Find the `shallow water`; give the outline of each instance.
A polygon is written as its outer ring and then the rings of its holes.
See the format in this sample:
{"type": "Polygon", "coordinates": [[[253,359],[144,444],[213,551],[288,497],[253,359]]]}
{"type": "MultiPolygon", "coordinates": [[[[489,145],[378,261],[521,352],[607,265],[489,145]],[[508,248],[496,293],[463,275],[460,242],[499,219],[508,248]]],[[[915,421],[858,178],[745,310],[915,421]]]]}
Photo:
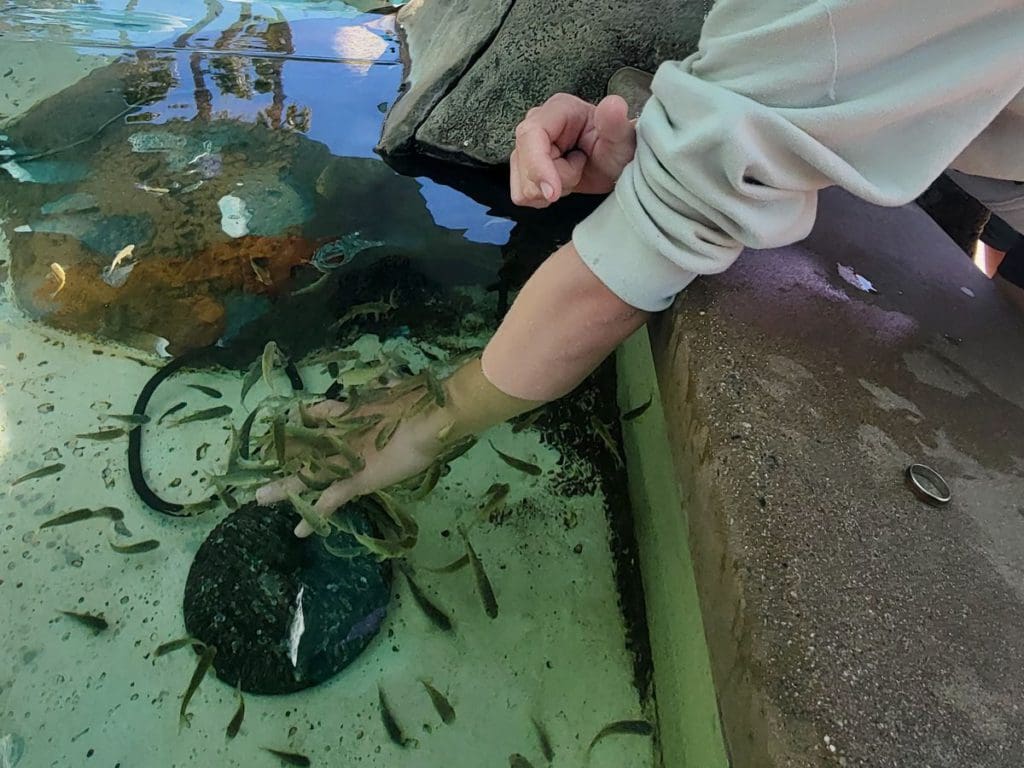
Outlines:
{"type": "MultiPolygon", "coordinates": [[[[74,436],[115,425],[108,414],[129,413],[139,391],[167,355],[218,344],[214,362],[184,371],[160,386],[147,411],[153,419],[183,400],[181,415],[226,403],[230,416],[179,426],[145,426],[144,467],[155,491],[184,503],[208,496],[206,474],[221,471],[231,434],[248,412],[239,399],[242,373],[269,338],[288,348],[311,392],[325,391],[333,377],[314,356],[326,347],[358,350],[361,360],[337,374],[348,383],[375,376],[396,351],[413,365],[479,348],[494,329],[502,298],[491,288],[510,257],[502,250],[516,225],[463,194],[429,179],[400,176],[376,159],[372,148],[401,77],[393,15],[365,14],[341,2],[216,3],[19,2],[0,7],[0,152],[0,228],[5,293],[0,304],[0,498],[0,601],[7,619],[0,629],[0,766],[280,764],[260,747],[302,752],[316,765],[431,766],[507,765],[512,752],[544,765],[531,717],[550,731],[558,766],[587,765],[587,743],[607,722],[646,715],[636,681],[645,677],[642,627],[626,626],[616,581],[631,582],[611,531],[628,513],[623,479],[614,457],[587,428],[590,413],[611,424],[614,382],[604,372],[525,430],[493,429],[420,502],[397,493],[420,524],[420,539],[408,562],[418,569],[448,563],[461,554],[454,524],[475,512],[490,485],[506,481],[512,488],[505,506],[473,530],[473,543],[493,583],[500,610],[494,620],[485,613],[470,571],[420,575],[419,581],[454,618],[453,634],[434,628],[397,577],[383,629],[352,665],[319,687],[283,696],[246,696],[246,717],[235,740],[223,735],[237,704],[234,689],[210,674],[191,703],[192,726],[178,731],[178,707],[196,661],[188,650],[153,659],[155,646],[183,634],[182,595],[194,554],[226,512],[223,507],[186,520],[148,510],[128,482],[124,439],[98,443],[74,436]],[[72,508],[118,506],[133,540],[157,538],[160,547],[138,555],[118,555],[107,541],[123,533],[103,519],[39,530],[40,523],[72,508]],[[412,743],[403,748],[390,740],[377,710],[380,685],[412,743]],[[329,329],[352,305],[391,298],[394,308],[329,329]],[[451,700],[457,719],[444,725],[418,679],[427,678],[451,700]],[[61,609],[102,614],[111,626],[97,634],[58,613],[61,609]],[[540,477],[526,476],[504,463],[488,443],[542,467],[540,477]],[[9,482],[37,468],[60,463],[61,471],[11,486],[9,482]],[[220,400],[186,386],[188,382],[215,387],[220,400]]],[[[653,765],[651,739],[625,736],[602,741],[592,752],[592,766],[653,765]]],[[[266,393],[257,384],[248,406],[266,393]]]]}

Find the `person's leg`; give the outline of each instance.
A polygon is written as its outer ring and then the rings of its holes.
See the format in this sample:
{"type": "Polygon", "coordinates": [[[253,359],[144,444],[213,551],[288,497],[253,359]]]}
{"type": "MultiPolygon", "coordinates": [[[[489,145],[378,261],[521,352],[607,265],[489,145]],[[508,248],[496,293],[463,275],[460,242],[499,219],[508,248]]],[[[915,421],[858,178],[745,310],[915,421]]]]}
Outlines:
{"type": "Polygon", "coordinates": [[[990,209],[993,214],[992,220],[997,220],[989,234],[992,248],[1006,252],[993,279],[1014,305],[1024,312],[1024,233],[1024,183],[972,176],[951,170],[946,173],[958,186],[990,209]]]}

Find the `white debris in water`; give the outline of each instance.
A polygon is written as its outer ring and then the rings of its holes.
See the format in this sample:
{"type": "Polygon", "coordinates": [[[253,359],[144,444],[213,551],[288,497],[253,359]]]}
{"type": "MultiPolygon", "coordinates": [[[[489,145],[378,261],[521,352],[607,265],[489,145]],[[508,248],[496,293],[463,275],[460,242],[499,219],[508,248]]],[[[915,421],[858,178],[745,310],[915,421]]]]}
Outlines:
{"type": "Polygon", "coordinates": [[[231,237],[235,238],[245,236],[249,231],[249,222],[253,216],[242,199],[233,195],[228,195],[221,198],[218,203],[222,216],[221,224],[223,231],[231,237]]]}
{"type": "Polygon", "coordinates": [[[13,149],[9,148],[0,149],[0,157],[7,157],[16,155],[18,153],[13,149]]]}
{"type": "Polygon", "coordinates": [[[296,597],[296,608],[294,617],[290,628],[289,641],[289,657],[294,668],[297,665],[298,650],[304,630],[304,617],[302,601],[305,586],[301,587],[296,597]]]}
{"type": "Polygon", "coordinates": [[[30,172],[25,169],[15,161],[12,160],[0,165],[0,169],[6,170],[17,182],[32,182],[34,180],[30,172]]]}
{"type": "Polygon", "coordinates": [[[14,228],[14,232],[19,233],[29,233],[33,231],[31,226],[26,224],[27,225],[20,225],[14,228]]]}
{"type": "Polygon", "coordinates": [[[969,297],[974,298],[976,295],[971,289],[963,285],[960,289],[961,292],[969,297]]]}
{"type": "Polygon", "coordinates": [[[837,263],[837,269],[839,274],[846,282],[862,291],[870,293],[878,293],[872,282],[862,275],[858,274],[854,269],[841,263],[837,263]]]}

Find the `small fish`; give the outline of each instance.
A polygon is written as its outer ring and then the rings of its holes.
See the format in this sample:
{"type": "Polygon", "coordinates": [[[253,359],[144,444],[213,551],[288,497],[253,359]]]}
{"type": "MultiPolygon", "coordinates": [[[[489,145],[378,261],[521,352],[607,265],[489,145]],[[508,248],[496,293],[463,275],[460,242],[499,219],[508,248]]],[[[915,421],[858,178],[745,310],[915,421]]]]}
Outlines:
{"type": "Polygon", "coordinates": [[[444,574],[453,573],[469,565],[470,560],[468,555],[462,555],[462,556],[448,564],[437,568],[422,568],[433,573],[444,574]]]}
{"type": "Polygon", "coordinates": [[[149,417],[144,414],[107,414],[102,417],[112,419],[126,423],[134,427],[146,424],[150,421],[149,417]]]}
{"type": "Polygon", "coordinates": [[[12,487],[26,481],[35,479],[47,476],[61,472],[66,466],[62,463],[57,463],[45,466],[30,472],[18,478],[11,483],[12,487]]]}
{"type": "Polygon", "coordinates": [[[349,547],[345,548],[335,547],[329,543],[327,539],[323,539],[322,542],[325,550],[333,556],[342,559],[351,559],[360,557],[366,554],[366,549],[360,546],[356,547],[349,547]]]}
{"type": "Polygon", "coordinates": [[[285,415],[281,414],[274,418],[272,425],[272,432],[275,455],[278,465],[284,465],[286,458],[286,450],[287,436],[285,415]]]}
{"type": "Polygon", "coordinates": [[[306,403],[300,400],[297,405],[297,409],[300,423],[307,428],[316,428],[321,426],[321,422],[310,413],[306,403]]]}
{"type": "Polygon", "coordinates": [[[600,438],[614,458],[615,462],[619,467],[623,467],[623,461],[621,457],[618,445],[612,436],[606,424],[592,414],[590,416],[590,423],[595,432],[600,438]]]}
{"type": "Polygon", "coordinates": [[[305,295],[317,292],[326,285],[329,280],[330,275],[328,273],[324,273],[323,275],[313,282],[306,286],[292,293],[292,296],[296,296],[305,295]]]}
{"type": "Polygon", "coordinates": [[[241,693],[240,686],[236,689],[238,700],[238,706],[234,715],[226,728],[226,738],[233,739],[238,733],[244,717],[245,711],[244,699],[241,693]]]}
{"type": "Polygon", "coordinates": [[[437,606],[412,577],[411,569],[403,566],[402,571],[406,578],[412,596],[424,613],[436,627],[446,632],[451,631],[453,627],[451,619],[442,609],[437,606]]]}
{"type": "Polygon", "coordinates": [[[303,500],[294,493],[289,493],[288,498],[295,510],[309,526],[318,536],[326,537],[330,535],[331,531],[331,527],[327,519],[316,511],[313,506],[303,500]]]}
{"type": "Polygon", "coordinates": [[[420,683],[423,685],[435,708],[442,720],[446,724],[451,724],[456,718],[456,714],[454,709],[446,697],[425,679],[420,679],[420,683]]]}
{"type": "Polygon", "coordinates": [[[60,613],[74,619],[80,623],[91,628],[97,633],[107,629],[109,626],[108,622],[101,616],[94,615],[86,613],[81,613],[61,610],[60,613]]]}
{"type": "Polygon", "coordinates": [[[142,182],[137,182],[134,187],[145,192],[157,195],[163,195],[169,193],[171,189],[151,186],[149,184],[142,182]]]}
{"type": "Polygon", "coordinates": [[[212,398],[219,399],[223,396],[221,392],[215,388],[199,384],[187,384],[186,386],[202,393],[212,398]]]}
{"type": "Polygon", "coordinates": [[[552,762],[554,756],[554,752],[549,735],[546,729],[534,716],[530,718],[536,732],[543,756],[548,763],[552,762]]]}
{"type": "Polygon", "coordinates": [[[250,259],[250,265],[258,281],[264,285],[271,286],[273,285],[273,280],[271,274],[264,264],[259,262],[264,262],[267,260],[254,257],[250,259]]]}
{"type": "Polygon", "coordinates": [[[534,768],[532,763],[522,755],[517,753],[514,753],[509,756],[509,764],[510,768],[534,768]]]}
{"type": "Polygon", "coordinates": [[[529,414],[526,418],[519,421],[512,427],[512,433],[517,434],[533,426],[536,422],[543,412],[543,408],[537,408],[529,414]]]}
{"type": "Polygon", "coordinates": [[[468,435],[449,446],[438,458],[437,462],[442,465],[447,465],[467,452],[476,444],[477,440],[473,435],[468,435]]]}
{"type": "Polygon", "coordinates": [[[190,726],[191,715],[187,711],[188,704],[212,665],[216,652],[216,646],[208,645],[203,650],[183,697],[179,713],[179,726],[190,726]]]}
{"type": "Polygon", "coordinates": [[[186,636],[170,641],[166,642],[157,647],[153,653],[155,659],[188,646],[201,650],[206,647],[203,642],[190,636],[186,636]]]}
{"type": "Polygon", "coordinates": [[[151,539],[140,541],[125,545],[121,545],[117,544],[112,541],[108,542],[113,550],[122,554],[135,554],[149,552],[159,547],[159,540],[151,539]]]}
{"type": "Polygon", "coordinates": [[[56,289],[51,293],[50,298],[53,299],[63,290],[66,284],[66,273],[62,266],[56,262],[52,262],[49,267],[51,277],[56,281],[57,285],[56,289]]]}
{"type": "Polygon", "coordinates": [[[440,478],[443,465],[438,462],[434,462],[426,471],[422,482],[412,495],[415,500],[421,500],[431,493],[436,486],[440,478]]]}
{"type": "Polygon", "coordinates": [[[492,448],[506,464],[520,471],[533,476],[538,476],[543,473],[539,466],[515,457],[509,455],[496,448],[492,442],[489,442],[492,448]]]}
{"type": "Polygon", "coordinates": [[[396,421],[386,423],[380,430],[375,437],[374,444],[377,451],[382,451],[388,444],[400,425],[402,420],[400,416],[396,421]]]}
{"type": "Polygon", "coordinates": [[[465,543],[470,563],[473,569],[477,587],[484,605],[486,614],[492,619],[496,618],[498,614],[498,606],[493,588],[473,547],[464,528],[460,525],[458,529],[465,543]]]}
{"type": "Polygon", "coordinates": [[[485,500],[480,509],[479,516],[480,519],[488,519],[505,501],[510,491],[510,486],[506,483],[494,483],[486,490],[485,500]]]}
{"type": "Polygon", "coordinates": [[[159,417],[156,424],[160,425],[168,417],[181,410],[187,406],[187,402],[183,401],[172,406],[159,417]]]}
{"type": "Polygon", "coordinates": [[[611,735],[634,735],[647,736],[653,734],[654,730],[653,725],[649,722],[645,720],[622,720],[611,723],[600,730],[596,736],[592,739],[588,748],[588,754],[592,751],[595,745],[604,738],[611,735]]]}
{"type": "Polygon", "coordinates": [[[441,428],[437,434],[437,440],[442,443],[446,441],[450,435],[455,426],[456,421],[451,421],[441,428]]]}
{"type": "Polygon", "coordinates": [[[261,408],[257,406],[254,410],[250,412],[244,421],[238,436],[237,456],[245,461],[250,458],[250,444],[252,427],[261,408]]]}
{"type": "Polygon", "coordinates": [[[201,410],[176,420],[173,422],[173,426],[178,426],[186,424],[220,418],[231,414],[233,409],[229,406],[223,405],[212,408],[201,410]]]}
{"type": "Polygon", "coordinates": [[[245,398],[248,393],[255,384],[260,379],[261,373],[261,366],[254,361],[248,369],[243,379],[241,386],[240,402],[244,404],[245,398]]]}
{"type": "Polygon", "coordinates": [[[279,353],[277,345],[274,341],[269,341],[265,346],[261,359],[261,371],[262,377],[266,385],[271,392],[276,395],[277,393],[271,380],[271,376],[275,364],[279,357],[279,353]]]}
{"type": "Polygon", "coordinates": [[[294,766],[301,768],[308,768],[311,764],[310,758],[302,754],[278,750],[273,748],[261,747],[264,751],[269,752],[278,758],[287,765],[294,766]]]}
{"type": "Polygon", "coordinates": [[[409,740],[405,735],[393,714],[383,690],[381,686],[378,686],[379,702],[380,713],[386,730],[389,736],[393,742],[402,747],[408,746],[409,740]]]}
{"type": "Polygon", "coordinates": [[[653,394],[642,404],[628,411],[622,415],[621,419],[625,422],[631,421],[638,418],[646,412],[651,405],[653,400],[653,394]]]}
{"type": "Polygon", "coordinates": [[[196,447],[195,457],[196,461],[202,460],[208,450],[211,446],[209,442],[205,442],[196,447]]]}
{"type": "Polygon", "coordinates": [[[106,517],[115,522],[123,519],[123,513],[120,509],[113,507],[105,507],[98,509],[90,509],[86,508],[76,509],[46,521],[38,527],[41,529],[60,526],[91,519],[99,517],[106,517]]]}
{"type": "Polygon", "coordinates": [[[129,258],[134,254],[135,246],[134,244],[129,244],[116,253],[112,261],[110,267],[111,270],[115,270],[120,266],[122,262],[129,258]]]}
{"type": "Polygon", "coordinates": [[[440,407],[445,407],[447,400],[446,392],[440,380],[428,368],[425,372],[425,379],[428,391],[433,398],[436,404],[440,407]]]}
{"type": "Polygon", "coordinates": [[[102,270],[101,276],[104,282],[112,287],[116,288],[122,286],[127,280],[135,266],[134,262],[130,261],[135,249],[135,245],[128,245],[119,251],[114,257],[110,265],[109,265],[102,270]]]}
{"type": "Polygon", "coordinates": [[[88,439],[98,441],[106,441],[115,439],[123,436],[128,433],[122,428],[112,428],[89,433],[80,433],[75,435],[76,438],[88,439]]]}

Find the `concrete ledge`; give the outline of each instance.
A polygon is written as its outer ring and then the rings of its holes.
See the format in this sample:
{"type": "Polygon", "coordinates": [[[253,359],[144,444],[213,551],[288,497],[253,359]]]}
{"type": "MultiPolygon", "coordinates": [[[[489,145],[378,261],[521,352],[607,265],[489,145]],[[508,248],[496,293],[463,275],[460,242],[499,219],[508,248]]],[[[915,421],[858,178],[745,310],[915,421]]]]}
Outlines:
{"type": "Polygon", "coordinates": [[[919,208],[877,209],[836,190],[822,194],[819,225],[799,247],[745,254],[730,272],[692,285],[653,329],[653,347],[690,539],[726,739],[734,766],[860,766],[1018,768],[1024,760],[1024,364],[1024,321],[919,208]],[[943,474],[953,489],[953,503],[941,509],[927,506],[908,492],[902,473],[911,462],[925,462],[943,474]],[[878,293],[866,293],[842,277],[840,265],[870,279],[878,293]]]}

